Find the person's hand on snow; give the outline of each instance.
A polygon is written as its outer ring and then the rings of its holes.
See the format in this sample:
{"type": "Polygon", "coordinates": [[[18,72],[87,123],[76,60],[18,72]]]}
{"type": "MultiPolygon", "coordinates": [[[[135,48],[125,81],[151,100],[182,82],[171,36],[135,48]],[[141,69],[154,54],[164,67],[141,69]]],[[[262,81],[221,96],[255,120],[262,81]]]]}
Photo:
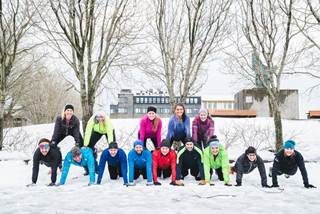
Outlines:
{"type": "Polygon", "coordinates": [[[304,187],[307,188],[316,188],[314,185],[310,184],[305,184],[304,187]]]}
{"type": "Polygon", "coordinates": [[[278,184],[274,184],[270,187],[274,188],[275,187],[279,187],[279,185],[278,184]]]}
{"type": "Polygon", "coordinates": [[[265,188],[270,188],[272,187],[267,184],[262,184],[262,187],[265,188]]]}
{"type": "Polygon", "coordinates": [[[157,181],[153,183],[155,184],[154,185],[158,186],[162,184],[161,183],[157,181]]]}
{"type": "Polygon", "coordinates": [[[32,187],[37,185],[34,183],[29,183],[31,184],[27,184],[26,187],[32,187]]]}
{"type": "Polygon", "coordinates": [[[153,182],[146,182],[148,183],[145,185],[150,186],[154,185],[153,182]]]}

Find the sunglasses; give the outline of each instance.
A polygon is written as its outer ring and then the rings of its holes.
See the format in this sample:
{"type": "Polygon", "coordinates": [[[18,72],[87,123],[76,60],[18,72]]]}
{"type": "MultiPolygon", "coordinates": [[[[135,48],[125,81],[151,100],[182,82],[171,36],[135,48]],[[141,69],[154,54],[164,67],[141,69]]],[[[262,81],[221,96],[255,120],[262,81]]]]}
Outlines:
{"type": "Polygon", "coordinates": [[[50,144],[40,144],[38,147],[42,150],[48,150],[50,146],[48,145],[50,144]]]}

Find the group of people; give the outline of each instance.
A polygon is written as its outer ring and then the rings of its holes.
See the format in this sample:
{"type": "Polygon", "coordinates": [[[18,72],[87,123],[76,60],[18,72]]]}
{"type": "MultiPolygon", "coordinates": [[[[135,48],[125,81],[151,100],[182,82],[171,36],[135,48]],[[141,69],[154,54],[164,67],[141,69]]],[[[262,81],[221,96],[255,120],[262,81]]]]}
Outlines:
{"type": "Polygon", "coordinates": [[[279,187],[277,177],[283,174],[287,177],[296,174],[298,167],[302,174],[304,186],[309,189],[315,187],[310,184],[302,155],[295,148],[295,142],[291,140],[285,142],[282,149],[275,155],[273,166],[269,174],[272,179],[272,186],[268,185],[266,171],[263,159],[257,153],[256,149],[250,145],[240,157],[232,168],[229,163],[228,153],[222,144],[214,133],[214,122],[206,109],[202,108],[192,122],[192,128],[190,124],[190,119],[187,115],[183,104],[179,103],[175,105],[174,112],[169,121],[166,138],[162,139],[162,120],[157,114],[157,109],[153,106],[148,107],[146,115],[141,118],[137,141],[133,142],[133,147],[127,155],[123,149],[119,148],[116,141],[115,130],[110,119],[101,111],[95,113],[88,121],[83,139],[80,132],[78,119],[74,114],[74,107],[69,104],[64,107],[62,115],[57,117],[53,135],[51,140],[43,138],[39,142],[33,158],[32,185],[36,184],[39,170],[39,163],[51,168],[51,182],[49,186],[61,185],[65,184],[70,166],[74,165],[84,167],[85,175],[89,175],[89,185],[95,184],[101,184],[107,163],[110,179],[114,180],[122,177],[124,185],[131,186],[135,185],[140,176],[147,180],[147,185],[161,185],[159,177],[167,178],[171,177],[171,185],[180,186],[184,185],[183,179],[190,173],[200,185],[215,184],[211,182],[213,173],[217,174],[218,180],[223,181],[225,186],[232,186],[229,175],[236,173],[236,186],[241,186],[243,174],[247,174],[258,168],[260,174],[262,188],[279,187]],[[62,166],[62,156],[58,145],[65,137],[70,135],[74,137],[75,145],[65,157],[62,166]],[[108,147],[102,153],[98,164],[95,145],[104,135],[108,142],[108,147]],[[59,183],[56,183],[58,169],[62,171],[59,183]],[[148,149],[149,141],[154,149],[148,149]],[[94,174],[99,174],[97,179],[94,174]]]}

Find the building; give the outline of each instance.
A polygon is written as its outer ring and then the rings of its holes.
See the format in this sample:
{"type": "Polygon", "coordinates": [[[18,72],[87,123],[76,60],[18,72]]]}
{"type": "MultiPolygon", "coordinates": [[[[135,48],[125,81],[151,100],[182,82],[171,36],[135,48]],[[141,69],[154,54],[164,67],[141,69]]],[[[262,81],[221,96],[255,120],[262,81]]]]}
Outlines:
{"type": "MultiPolygon", "coordinates": [[[[235,95],[235,110],[255,110],[258,117],[268,117],[272,116],[270,110],[270,106],[266,90],[262,88],[255,88],[251,89],[246,89],[242,90],[235,95]]],[[[283,119],[299,119],[299,97],[298,90],[286,90],[280,90],[281,96],[281,104],[280,108],[281,114],[283,119]]]]}
{"type": "Polygon", "coordinates": [[[307,118],[310,119],[320,119],[320,111],[318,110],[312,110],[307,113],[307,118]]]}
{"type": "Polygon", "coordinates": [[[211,110],[232,110],[234,109],[235,101],[233,96],[201,96],[202,102],[202,106],[210,111],[211,110]]]}
{"type": "MultiPolygon", "coordinates": [[[[130,89],[122,89],[118,95],[118,104],[114,105],[110,105],[110,118],[139,118],[146,114],[147,107],[151,105],[157,107],[157,113],[162,117],[171,117],[172,113],[171,107],[169,101],[169,96],[162,92],[161,91],[157,92],[150,90],[146,92],[141,92],[134,95],[130,89]]],[[[201,106],[201,96],[191,96],[186,99],[186,105],[185,103],[186,110],[186,114],[192,117],[193,116],[197,115],[199,110],[201,106]]],[[[179,102],[179,98],[176,96],[176,102],[179,102]]]]}

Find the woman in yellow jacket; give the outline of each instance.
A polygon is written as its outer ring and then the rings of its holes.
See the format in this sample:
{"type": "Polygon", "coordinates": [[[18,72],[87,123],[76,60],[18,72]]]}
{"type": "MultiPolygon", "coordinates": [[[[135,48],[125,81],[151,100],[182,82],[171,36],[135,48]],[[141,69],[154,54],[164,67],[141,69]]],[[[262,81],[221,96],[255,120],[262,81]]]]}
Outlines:
{"type": "Polygon", "coordinates": [[[84,141],[84,146],[87,147],[91,148],[94,152],[95,162],[95,168],[96,174],[98,171],[98,164],[96,158],[97,158],[97,154],[95,148],[96,143],[100,140],[102,136],[105,136],[109,144],[111,142],[116,142],[114,129],[110,119],[106,116],[104,112],[100,111],[98,111],[90,118],[87,124],[85,132],[84,141]]]}
{"type": "MultiPolygon", "coordinates": [[[[216,138],[210,138],[208,142],[209,146],[204,150],[203,155],[204,167],[205,181],[210,184],[211,177],[213,170],[214,169],[220,181],[224,181],[225,185],[227,186],[231,186],[231,184],[229,184],[230,180],[229,173],[230,169],[228,155],[224,148],[222,144],[220,144],[218,139],[216,138]]],[[[211,184],[209,185],[213,185],[215,184],[211,184]]]]}

